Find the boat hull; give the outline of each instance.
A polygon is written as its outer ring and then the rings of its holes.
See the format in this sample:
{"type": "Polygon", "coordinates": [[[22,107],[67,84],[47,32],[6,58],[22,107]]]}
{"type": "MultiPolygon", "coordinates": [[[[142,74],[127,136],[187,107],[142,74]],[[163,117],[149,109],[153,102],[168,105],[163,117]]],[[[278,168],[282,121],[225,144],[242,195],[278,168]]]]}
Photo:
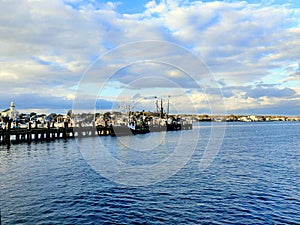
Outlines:
{"type": "Polygon", "coordinates": [[[150,132],[149,128],[147,127],[139,127],[131,128],[127,126],[112,126],[112,129],[111,136],[127,136],[139,134],[145,134],[150,132]]]}

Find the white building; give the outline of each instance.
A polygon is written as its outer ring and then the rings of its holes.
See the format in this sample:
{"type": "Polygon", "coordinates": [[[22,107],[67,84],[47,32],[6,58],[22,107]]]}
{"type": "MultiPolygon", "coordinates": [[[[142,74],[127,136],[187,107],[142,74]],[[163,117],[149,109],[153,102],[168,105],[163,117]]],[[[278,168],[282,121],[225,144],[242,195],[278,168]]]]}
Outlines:
{"type": "Polygon", "coordinates": [[[5,110],[1,112],[1,117],[8,117],[10,119],[15,119],[19,114],[19,113],[16,109],[15,111],[15,106],[14,102],[11,102],[10,107],[10,108],[5,110]]]}

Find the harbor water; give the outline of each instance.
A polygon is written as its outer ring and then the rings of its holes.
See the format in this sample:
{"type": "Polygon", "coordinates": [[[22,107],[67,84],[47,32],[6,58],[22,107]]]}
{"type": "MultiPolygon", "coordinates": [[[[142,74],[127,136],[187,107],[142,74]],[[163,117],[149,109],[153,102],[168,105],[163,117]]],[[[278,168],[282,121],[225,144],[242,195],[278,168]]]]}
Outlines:
{"type": "MultiPolygon", "coordinates": [[[[50,142],[25,143],[8,146],[0,146],[0,199],[1,221],[3,225],[12,224],[300,224],[300,122],[269,122],[247,123],[226,123],[226,132],[220,148],[205,170],[198,169],[211,135],[211,123],[196,123],[191,130],[153,133],[124,137],[89,137],[78,140],[72,139],[65,140],[61,139],[50,142]],[[126,173],[120,162],[138,170],[126,173]],[[185,154],[178,154],[167,164],[168,160],[175,150],[185,154]],[[189,151],[193,141],[197,141],[192,147],[193,151],[189,151]],[[113,166],[111,162],[120,163],[113,166]]],[[[223,123],[216,123],[215,127],[221,127],[223,123]]]]}

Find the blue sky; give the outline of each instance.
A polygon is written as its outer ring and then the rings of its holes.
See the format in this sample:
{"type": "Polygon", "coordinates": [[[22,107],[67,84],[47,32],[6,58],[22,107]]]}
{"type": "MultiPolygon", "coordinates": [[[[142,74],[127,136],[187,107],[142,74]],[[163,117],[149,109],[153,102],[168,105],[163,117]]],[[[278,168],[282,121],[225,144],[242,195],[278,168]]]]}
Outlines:
{"type": "Polygon", "coordinates": [[[137,110],[155,110],[154,96],[159,96],[166,100],[169,94],[173,112],[209,113],[213,112],[243,114],[277,114],[300,115],[300,2],[295,0],[235,1],[220,1],[174,0],[152,1],[148,0],[132,1],[61,0],[53,1],[20,1],[0,1],[0,109],[5,110],[11,101],[15,101],[18,111],[63,112],[73,107],[73,103],[77,101],[76,107],[86,110],[118,108],[122,104],[134,104],[137,110]],[[160,44],[149,44],[149,40],[160,44]],[[198,61],[193,61],[193,55],[198,61]]]}

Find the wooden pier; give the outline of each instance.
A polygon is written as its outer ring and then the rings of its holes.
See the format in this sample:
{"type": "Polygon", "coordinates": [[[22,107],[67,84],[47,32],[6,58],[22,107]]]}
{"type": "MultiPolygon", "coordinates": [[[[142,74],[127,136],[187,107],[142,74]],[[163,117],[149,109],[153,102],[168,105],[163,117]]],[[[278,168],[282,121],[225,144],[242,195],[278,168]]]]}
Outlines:
{"type": "MultiPolygon", "coordinates": [[[[27,128],[11,128],[11,124],[9,122],[5,129],[0,129],[0,145],[6,144],[6,145],[22,143],[40,142],[41,141],[49,142],[53,140],[59,139],[80,138],[86,137],[107,136],[115,136],[114,129],[110,126],[105,127],[103,126],[98,126],[92,125],[94,126],[76,127],[69,127],[68,121],[64,123],[63,127],[54,127],[54,122],[51,126],[49,122],[48,122],[45,127],[39,128],[37,124],[33,124],[29,123],[27,128]]],[[[169,131],[176,130],[189,130],[193,128],[191,124],[187,126],[178,127],[175,129],[170,129],[169,131]]],[[[168,131],[163,129],[159,131],[168,131]]]]}
{"type": "Polygon", "coordinates": [[[31,123],[28,124],[28,128],[11,128],[10,124],[7,125],[5,129],[0,129],[0,144],[9,144],[7,145],[25,142],[29,143],[34,142],[44,141],[48,142],[52,140],[59,139],[66,139],[78,137],[78,138],[85,137],[106,136],[111,134],[111,127],[94,126],[78,127],[69,127],[67,121],[63,127],[54,127],[54,125],[50,126],[50,122],[46,124],[46,127],[38,128],[36,124],[33,127],[31,123]]]}

